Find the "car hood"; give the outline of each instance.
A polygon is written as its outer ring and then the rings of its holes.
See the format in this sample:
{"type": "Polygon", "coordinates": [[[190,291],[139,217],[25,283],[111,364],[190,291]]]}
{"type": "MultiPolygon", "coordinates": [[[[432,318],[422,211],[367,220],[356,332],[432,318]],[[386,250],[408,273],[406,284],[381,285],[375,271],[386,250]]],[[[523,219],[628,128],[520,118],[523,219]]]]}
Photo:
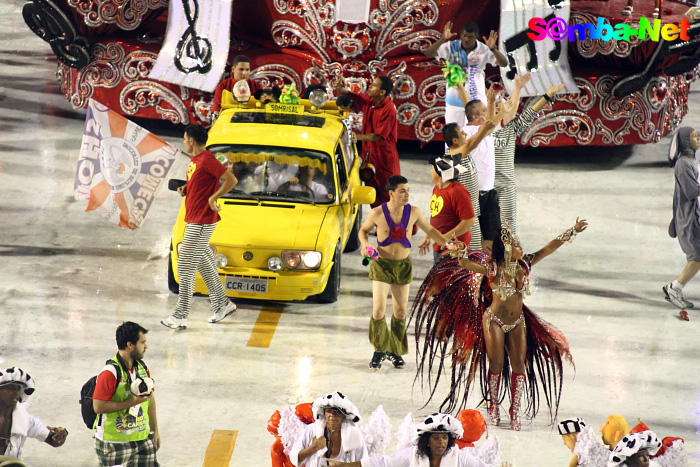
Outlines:
{"type": "Polygon", "coordinates": [[[221,219],[210,241],[211,244],[222,245],[234,247],[251,247],[309,250],[315,249],[319,232],[330,206],[324,205],[297,205],[288,203],[266,202],[260,204],[228,200],[222,203],[222,208],[220,212],[221,219]]]}

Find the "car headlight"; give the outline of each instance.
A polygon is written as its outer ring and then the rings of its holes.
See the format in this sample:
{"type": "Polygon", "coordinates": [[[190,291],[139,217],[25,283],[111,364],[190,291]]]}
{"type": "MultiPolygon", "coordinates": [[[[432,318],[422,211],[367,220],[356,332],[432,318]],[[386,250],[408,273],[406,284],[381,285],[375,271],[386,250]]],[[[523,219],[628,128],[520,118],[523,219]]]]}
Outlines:
{"type": "Polygon", "coordinates": [[[281,258],[274,256],[269,258],[267,262],[268,268],[272,271],[277,271],[281,270],[282,266],[282,262],[281,258]]]}
{"type": "Polygon", "coordinates": [[[282,263],[289,269],[316,269],[321,265],[322,253],[315,251],[303,251],[287,250],[282,252],[282,263]]]}
{"type": "Polygon", "coordinates": [[[221,269],[227,266],[228,264],[228,259],[226,255],[222,254],[216,254],[214,258],[217,268],[221,269]]]}
{"type": "Polygon", "coordinates": [[[216,256],[217,252],[217,251],[216,247],[215,247],[211,245],[209,245],[209,248],[214,256],[216,256]]]}
{"type": "Polygon", "coordinates": [[[321,257],[322,257],[321,253],[314,251],[310,251],[303,255],[302,256],[302,261],[305,267],[313,269],[318,268],[321,262],[321,257]]]}

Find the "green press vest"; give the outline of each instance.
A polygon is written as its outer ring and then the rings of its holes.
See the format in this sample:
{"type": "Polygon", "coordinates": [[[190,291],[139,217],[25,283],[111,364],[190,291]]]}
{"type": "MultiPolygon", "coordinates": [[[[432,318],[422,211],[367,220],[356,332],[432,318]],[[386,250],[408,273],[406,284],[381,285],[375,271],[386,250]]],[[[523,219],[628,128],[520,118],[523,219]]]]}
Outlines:
{"type": "MultiPolygon", "coordinates": [[[[131,441],[140,441],[146,439],[149,435],[149,422],[148,409],[152,401],[148,400],[135,407],[139,407],[139,412],[137,416],[133,416],[128,409],[101,415],[97,417],[96,422],[104,424],[104,441],[122,442],[131,441]]],[[[129,386],[129,375],[128,370],[121,365],[115,356],[112,360],[118,363],[121,369],[121,379],[117,382],[117,386],[114,394],[111,400],[116,401],[124,401],[132,398],[129,386]]],[[[136,375],[143,378],[148,377],[147,372],[143,366],[134,361],[134,365],[136,369],[136,375]]]]}

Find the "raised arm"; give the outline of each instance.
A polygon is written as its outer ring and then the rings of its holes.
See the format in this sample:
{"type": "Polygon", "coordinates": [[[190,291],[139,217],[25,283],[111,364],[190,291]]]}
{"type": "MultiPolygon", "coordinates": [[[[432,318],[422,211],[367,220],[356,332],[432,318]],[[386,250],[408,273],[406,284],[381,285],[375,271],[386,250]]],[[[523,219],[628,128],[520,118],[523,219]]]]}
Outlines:
{"type": "Polygon", "coordinates": [[[564,83],[555,86],[554,85],[550,86],[548,90],[531,108],[535,111],[539,111],[545,106],[547,102],[551,102],[551,98],[565,87],[564,83]]]}
{"type": "Polygon", "coordinates": [[[527,73],[521,77],[518,76],[513,80],[514,86],[513,92],[509,100],[514,104],[511,110],[504,114],[503,119],[504,126],[515,118],[519,104],[520,98],[521,90],[526,86],[530,79],[530,73],[527,73]]]}
{"type": "Polygon", "coordinates": [[[466,143],[453,150],[449,150],[451,154],[469,154],[473,149],[477,147],[482,140],[492,132],[495,127],[495,123],[488,119],[485,123],[479,126],[479,130],[473,135],[464,142],[466,143]]]}
{"type": "Polygon", "coordinates": [[[495,96],[495,92],[492,87],[491,87],[486,90],[487,104],[487,112],[485,118],[487,120],[492,120],[495,113],[495,104],[496,100],[495,96]]]}
{"type": "Polygon", "coordinates": [[[459,96],[463,106],[465,106],[469,102],[469,98],[464,88],[464,84],[462,83],[458,83],[457,86],[459,96]]]}
{"type": "Polygon", "coordinates": [[[442,36],[437,41],[426,48],[423,52],[425,56],[432,58],[436,57],[439,47],[450,39],[457,34],[451,31],[452,27],[452,22],[448,21],[444,26],[442,36]]]}
{"type": "Polygon", "coordinates": [[[566,242],[571,242],[578,233],[586,230],[588,224],[586,220],[577,218],[574,226],[570,228],[550,242],[537,252],[533,254],[530,261],[531,265],[535,264],[558,249],[562,245],[566,242]]]}
{"type": "Polygon", "coordinates": [[[502,54],[498,48],[498,41],[497,43],[498,36],[498,32],[491,30],[488,38],[482,36],[484,43],[488,46],[490,50],[494,55],[496,59],[497,63],[499,67],[505,67],[508,63],[507,58],[502,54]]]}

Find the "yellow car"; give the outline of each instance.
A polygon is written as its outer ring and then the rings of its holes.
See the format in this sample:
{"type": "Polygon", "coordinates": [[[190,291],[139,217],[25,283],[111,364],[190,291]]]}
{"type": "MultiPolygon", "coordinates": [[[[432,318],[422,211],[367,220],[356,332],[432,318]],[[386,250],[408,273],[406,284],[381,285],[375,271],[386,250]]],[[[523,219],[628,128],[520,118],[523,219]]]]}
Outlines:
{"type": "MultiPolygon", "coordinates": [[[[312,295],[327,303],[336,301],[339,296],[341,253],[359,249],[358,231],[361,224],[361,204],[373,203],[375,196],[374,188],[362,186],[359,174],[361,163],[348,125],[332,101],[316,109],[306,99],[297,104],[237,105],[226,92],[222,102],[223,111],[209,131],[207,146],[219,159],[228,162],[238,181],[235,188],[219,200],[221,218],[210,241],[221,280],[229,297],[270,300],[303,300],[312,295]]],[[[185,231],[185,207],[183,199],[173,230],[168,270],[169,289],[174,293],[179,291],[178,253],[185,231]]],[[[197,273],[194,293],[207,294],[208,290],[202,278],[197,273]]]]}

